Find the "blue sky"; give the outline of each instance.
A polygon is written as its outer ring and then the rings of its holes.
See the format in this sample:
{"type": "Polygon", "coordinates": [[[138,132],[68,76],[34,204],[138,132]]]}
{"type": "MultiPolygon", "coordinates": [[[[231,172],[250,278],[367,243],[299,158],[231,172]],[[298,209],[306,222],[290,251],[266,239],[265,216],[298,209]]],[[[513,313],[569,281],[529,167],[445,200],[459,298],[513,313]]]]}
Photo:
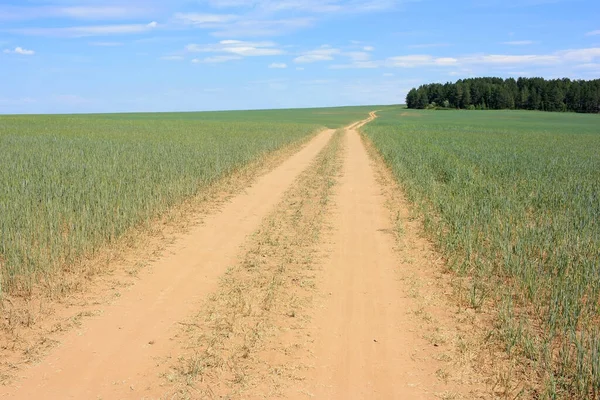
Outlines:
{"type": "Polygon", "coordinates": [[[596,0],[483,0],[450,1],[426,0],[204,0],[188,1],[128,0],[0,0],[0,113],[48,113],[244,109],[402,103],[409,88],[423,83],[452,81],[471,76],[520,76],[567,77],[579,79],[600,78],[600,2],[596,0]]]}

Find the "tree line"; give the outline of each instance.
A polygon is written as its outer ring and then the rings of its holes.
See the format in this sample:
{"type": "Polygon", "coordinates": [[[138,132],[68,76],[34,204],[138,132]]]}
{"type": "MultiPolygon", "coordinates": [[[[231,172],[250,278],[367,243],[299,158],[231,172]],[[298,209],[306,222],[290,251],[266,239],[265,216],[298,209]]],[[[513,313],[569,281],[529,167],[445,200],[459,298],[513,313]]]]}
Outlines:
{"type": "Polygon", "coordinates": [[[541,78],[510,78],[506,79],[491,77],[461,79],[454,83],[441,84],[437,83],[427,84],[411,89],[406,98],[407,108],[421,109],[438,107],[464,109],[519,109],[549,111],[567,111],[585,113],[600,113],[600,79],[590,80],[571,80],[567,78],[548,80],[541,78]]]}

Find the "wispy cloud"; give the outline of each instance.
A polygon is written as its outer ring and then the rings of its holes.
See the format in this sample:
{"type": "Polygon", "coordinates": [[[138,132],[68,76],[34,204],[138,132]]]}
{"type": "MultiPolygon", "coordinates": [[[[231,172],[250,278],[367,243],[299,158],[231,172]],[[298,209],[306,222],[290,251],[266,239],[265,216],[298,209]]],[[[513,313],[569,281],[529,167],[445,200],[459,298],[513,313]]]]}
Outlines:
{"type": "Polygon", "coordinates": [[[119,6],[91,7],[81,6],[74,7],[65,7],[56,9],[57,14],[76,19],[114,19],[127,18],[139,15],[142,9],[119,6]]]}
{"type": "Polygon", "coordinates": [[[593,61],[595,59],[600,58],[600,48],[584,48],[582,49],[572,49],[568,50],[560,51],[556,53],[557,57],[558,57],[565,61],[576,62],[584,62],[588,63],[593,61]]]}
{"type": "Polygon", "coordinates": [[[176,13],[170,22],[174,26],[178,26],[181,28],[194,28],[211,30],[212,35],[218,37],[246,37],[269,36],[276,36],[294,31],[298,29],[305,28],[313,25],[315,21],[314,17],[305,16],[299,17],[280,18],[253,13],[247,15],[204,13],[176,13]]]}
{"type": "Polygon", "coordinates": [[[351,13],[374,12],[393,9],[403,2],[399,0],[298,0],[208,0],[211,5],[218,8],[241,7],[273,13],[280,12],[334,13],[351,13]]]}
{"type": "Polygon", "coordinates": [[[485,64],[508,65],[526,64],[529,65],[545,65],[554,64],[560,61],[560,57],[556,55],[480,55],[476,56],[470,56],[459,59],[461,63],[474,64],[485,64]]]}
{"type": "Polygon", "coordinates": [[[379,65],[371,61],[372,53],[375,49],[371,46],[357,46],[358,42],[353,42],[353,45],[345,48],[336,48],[329,45],[323,45],[318,48],[301,53],[294,60],[295,63],[310,63],[332,61],[336,58],[341,58],[345,57],[350,60],[350,64],[342,64],[332,65],[328,68],[336,69],[357,68],[375,68],[379,65]],[[358,48],[359,50],[354,50],[358,48]]]}
{"type": "Polygon", "coordinates": [[[216,37],[242,37],[277,36],[296,31],[303,28],[313,26],[316,20],[311,17],[293,17],[295,18],[277,19],[258,19],[244,18],[231,23],[223,24],[215,29],[211,34],[216,37]]]}
{"type": "Polygon", "coordinates": [[[591,36],[600,35],[600,30],[594,30],[596,31],[587,32],[586,35],[587,36],[591,36]]]}
{"type": "Polygon", "coordinates": [[[435,57],[428,55],[407,55],[405,56],[398,56],[389,58],[385,63],[385,66],[391,67],[410,68],[426,66],[445,66],[454,65],[459,61],[455,58],[445,57],[435,57]]]}
{"type": "Polygon", "coordinates": [[[54,28],[23,28],[8,30],[12,33],[17,33],[25,35],[38,36],[71,37],[69,38],[115,35],[136,34],[147,32],[158,27],[158,22],[151,22],[147,24],[132,24],[110,25],[97,25],[70,27],[54,28]]]}
{"type": "Polygon", "coordinates": [[[573,66],[591,64],[600,59],[600,48],[584,48],[559,51],[549,54],[530,55],[490,54],[481,54],[452,57],[437,57],[430,55],[421,54],[390,57],[384,60],[372,61],[355,61],[347,64],[333,65],[329,68],[337,69],[354,68],[358,69],[365,68],[407,68],[430,67],[454,67],[458,68],[481,65],[508,68],[528,66],[552,66],[564,64],[573,66]]]}
{"type": "MultiPolygon", "coordinates": [[[[325,15],[378,12],[391,9],[407,0],[239,0],[207,0],[212,9],[205,12],[176,12],[169,18],[165,18],[161,26],[170,29],[186,30],[195,29],[207,29],[214,37],[225,38],[272,37],[290,33],[313,26],[325,15]]],[[[151,18],[156,11],[154,7],[134,1],[132,5],[123,5],[113,0],[109,0],[78,5],[75,0],[55,0],[59,3],[74,4],[66,6],[0,6],[0,21],[59,19],[110,21],[119,19],[135,21],[142,17],[151,18]]],[[[73,37],[142,33],[153,26],[141,24],[135,24],[87,26],[67,26],[63,23],[48,25],[19,27],[4,30],[8,33],[40,36],[73,37]]]]}
{"type": "Polygon", "coordinates": [[[206,52],[221,53],[226,53],[233,54],[237,56],[247,57],[258,56],[271,56],[283,54],[283,50],[277,47],[275,43],[267,41],[261,42],[253,42],[234,40],[223,40],[215,44],[190,44],[186,46],[185,51],[192,53],[206,52]]]}
{"type": "Polygon", "coordinates": [[[147,15],[148,11],[148,7],[134,7],[118,5],[92,6],[22,6],[0,5],[0,20],[7,21],[17,21],[41,19],[56,18],[83,20],[106,20],[123,19],[147,15]]]}
{"type": "Polygon", "coordinates": [[[283,63],[271,63],[268,67],[268,68],[273,69],[285,69],[287,68],[287,64],[283,63]]]}
{"type": "Polygon", "coordinates": [[[342,54],[348,57],[354,61],[366,61],[370,59],[371,55],[371,54],[367,52],[353,51],[349,51],[351,52],[346,52],[342,54]]]}
{"type": "Polygon", "coordinates": [[[588,69],[600,71],[600,62],[596,63],[587,63],[581,64],[576,66],[577,69],[588,69]]]}
{"type": "Polygon", "coordinates": [[[28,50],[21,47],[17,47],[13,49],[5,49],[4,52],[6,54],[14,54],[30,56],[35,54],[35,51],[31,50],[28,50]]]}
{"type": "Polygon", "coordinates": [[[238,20],[241,18],[237,15],[229,14],[215,14],[193,13],[177,13],[174,15],[173,22],[178,23],[202,27],[208,27],[213,28],[225,23],[238,20]]]}
{"type": "Polygon", "coordinates": [[[309,51],[305,52],[299,56],[294,59],[294,63],[310,63],[324,61],[330,61],[334,59],[334,55],[341,53],[341,50],[332,47],[328,45],[324,45],[319,48],[309,51]]]}
{"type": "Polygon", "coordinates": [[[537,42],[530,40],[517,40],[515,41],[509,41],[503,42],[500,44],[515,46],[523,46],[535,44],[537,42]]]}
{"type": "Polygon", "coordinates": [[[195,64],[202,63],[209,64],[222,63],[230,61],[239,60],[243,58],[244,57],[232,55],[218,55],[216,56],[207,57],[200,59],[201,58],[196,58],[191,61],[191,62],[195,64]]]}

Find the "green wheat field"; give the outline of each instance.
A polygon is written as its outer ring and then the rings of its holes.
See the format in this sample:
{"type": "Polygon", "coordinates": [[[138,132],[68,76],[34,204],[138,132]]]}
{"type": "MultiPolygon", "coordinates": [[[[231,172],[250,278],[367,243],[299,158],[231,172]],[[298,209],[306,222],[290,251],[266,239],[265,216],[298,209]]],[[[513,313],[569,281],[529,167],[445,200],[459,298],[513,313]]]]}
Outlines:
{"type": "Polygon", "coordinates": [[[476,309],[489,298],[500,298],[499,332],[509,353],[516,352],[530,362],[527,368],[537,371],[545,385],[547,399],[560,396],[587,398],[589,393],[600,394],[600,116],[587,114],[530,112],[526,111],[432,111],[390,110],[379,113],[380,117],[363,129],[379,150],[401,184],[410,200],[424,217],[426,231],[450,261],[450,265],[456,272],[474,277],[468,294],[472,305],[476,309]]]}
{"type": "Polygon", "coordinates": [[[345,108],[232,112],[78,115],[36,116],[0,116],[0,251],[0,292],[23,291],[64,265],[73,262],[80,257],[92,255],[99,247],[115,240],[132,227],[148,221],[189,197],[198,194],[203,187],[249,162],[283,146],[301,140],[325,127],[336,128],[364,118],[372,108],[345,108]]]}
{"type": "Polygon", "coordinates": [[[188,113],[29,116],[0,116],[0,293],[23,293],[61,268],[119,239],[127,230],[147,222],[202,191],[213,182],[272,151],[306,139],[323,128],[339,128],[367,117],[369,111],[378,110],[378,118],[361,129],[364,135],[376,146],[400,183],[417,214],[423,219],[425,230],[457,274],[470,277],[469,301],[476,310],[493,301],[498,311],[496,331],[508,352],[525,360],[543,384],[545,398],[600,396],[600,115],[519,111],[440,111],[410,110],[397,106],[315,109],[188,113]]]}

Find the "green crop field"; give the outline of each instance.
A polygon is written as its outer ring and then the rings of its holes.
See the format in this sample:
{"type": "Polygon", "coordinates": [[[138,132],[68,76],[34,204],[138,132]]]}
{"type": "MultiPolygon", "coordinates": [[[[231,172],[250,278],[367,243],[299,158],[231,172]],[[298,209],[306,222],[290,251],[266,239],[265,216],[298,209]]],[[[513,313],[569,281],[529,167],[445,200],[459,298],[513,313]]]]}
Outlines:
{"type": "Polygon", "coordinates": [[[496,333],[503,339],[508,352],[527,360],[526,368],[536,372],[540,386],[532,396],[544,397],[597,398],[600,392],[600,116],[519,111],[419,111],[391,109],[378,114],[380,118],[363,128],[385,159],[424,218],[426,230],[446,256],[455,270],[473,277],[468,295],[474,308],[478,308],[492,298],[498,299],[499,321],[496,333]]]}
{"type": "Polygon", "coordinates": [[[114,241],[130,228],[153,218],[187,198],[196,194],[213,181],[268,152],[304,138],[325,126],[335,128],[366,117],[371,108],[349,107],[345,108],[235,112],[85,115],[33,116],[0,116],[0,242],[0,293],[28,290],[40,279],[84,255],[90,255],[101,246],[114,241]]]}

